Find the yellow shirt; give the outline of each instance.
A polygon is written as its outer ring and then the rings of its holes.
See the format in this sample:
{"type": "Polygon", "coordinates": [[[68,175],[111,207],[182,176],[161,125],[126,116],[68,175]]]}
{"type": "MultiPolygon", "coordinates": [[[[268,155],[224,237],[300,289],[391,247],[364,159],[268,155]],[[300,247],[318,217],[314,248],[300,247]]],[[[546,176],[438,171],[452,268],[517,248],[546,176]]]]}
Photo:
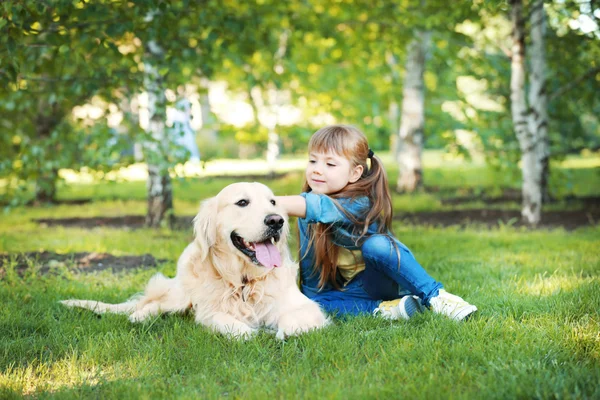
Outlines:
{"type": "Polygon", "coordinates": [[[339,272],[343,279],[344,286],[348,284],[356,275],[364,270],[365,266],[361,250],[350,250],[339,246],[338,263],[337,267],[339,272]]]}

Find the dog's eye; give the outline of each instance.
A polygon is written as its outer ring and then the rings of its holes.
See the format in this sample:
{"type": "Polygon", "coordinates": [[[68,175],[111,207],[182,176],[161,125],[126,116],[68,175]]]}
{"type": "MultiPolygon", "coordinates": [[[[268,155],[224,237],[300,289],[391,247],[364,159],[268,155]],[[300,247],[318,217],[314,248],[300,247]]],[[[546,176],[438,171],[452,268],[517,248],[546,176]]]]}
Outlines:
{"type": "Polygon", "coordinates": [[[276,205],[276,201],[274,200],[272,200],[270,201],[272,205],[276,205]]]}
{"type": "Polygon", "coordinates": [[[240,207],[246,207],[249,203],[249,201],[245,199],[242,199],[235,203],[237,205],[240,207]]]}

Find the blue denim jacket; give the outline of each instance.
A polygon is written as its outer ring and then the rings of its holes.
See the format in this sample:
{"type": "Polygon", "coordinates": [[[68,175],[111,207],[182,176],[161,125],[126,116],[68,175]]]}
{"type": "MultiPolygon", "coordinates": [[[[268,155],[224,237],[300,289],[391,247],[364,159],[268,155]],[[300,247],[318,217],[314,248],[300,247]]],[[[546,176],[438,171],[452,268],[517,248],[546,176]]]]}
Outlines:
{"type": "MultiPolygon", "coordinates": [[[[315,270],[315,257],[313,248],[307,249],[310,239],[308,225],[316,223],[325,223],[332,224],[333,244],[351,250],[360,250],[360,243],[356,243],[360,233],[354,231],[354,225],[344,212],[339,209],[331,198],[326,195],[316,194],[307,192],[299,194],[306,199],[306,218],[298,218],[298,224],[300,236],[300,261],[301,289],[308,297],[312,297],[319,292],[318,284],[320,275],[318,270],[315,270]]],[[[340,198],[336,200],[341,207],[357,219],[363,219],[371,205],[367,196],[355,198],[340,198]]],[[[378,223],[372,223],[367,230],[366,237],[377,233],[378,223]]],[[[321,291],[333,290],[332,286],[327,284],[321,291]]],[[[404,244],[394,239],[397,245],[408,250],[404,244]]]]}

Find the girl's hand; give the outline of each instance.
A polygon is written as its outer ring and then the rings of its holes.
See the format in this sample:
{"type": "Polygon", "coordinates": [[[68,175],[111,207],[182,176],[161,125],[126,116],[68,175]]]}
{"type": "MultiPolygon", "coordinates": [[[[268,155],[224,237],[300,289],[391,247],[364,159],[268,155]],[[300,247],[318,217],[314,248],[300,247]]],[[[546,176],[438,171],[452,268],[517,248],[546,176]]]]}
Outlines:
{"type": "Polygon", "coordinates": [[[296,195],[291,196],[276,196],[275,199],[278,205],[282,207],[286,212],[290,216],[302,218],[306,217],[306,200],[302,196],[296,195]]]}

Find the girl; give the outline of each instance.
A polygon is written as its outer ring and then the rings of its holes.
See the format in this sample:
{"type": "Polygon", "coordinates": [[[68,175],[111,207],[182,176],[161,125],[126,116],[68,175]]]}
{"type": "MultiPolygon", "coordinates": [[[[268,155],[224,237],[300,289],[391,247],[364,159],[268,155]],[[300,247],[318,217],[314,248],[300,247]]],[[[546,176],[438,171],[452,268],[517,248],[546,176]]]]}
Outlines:
{"type": "Polygon", "coordinates": [[[352,126],[334,125],[319,130],[311,138],[309,144],[309,160],[302,194],[295,196],[278,196],[276,200],[286,209],[289,215],[298,217],[300,244],[300,263],[301,289],[304,294],[321,305],[327,312],[343,314],[375,313],[389,319],[408,319],[425,306],[437,313],[443,314],[455,320],[463,320],[477,310],[475,306],[448,292],[421,267],[408,248],[391,234],[392,206],[386,174],[380,159],[373,154],[363,133],[352,126]]]}

